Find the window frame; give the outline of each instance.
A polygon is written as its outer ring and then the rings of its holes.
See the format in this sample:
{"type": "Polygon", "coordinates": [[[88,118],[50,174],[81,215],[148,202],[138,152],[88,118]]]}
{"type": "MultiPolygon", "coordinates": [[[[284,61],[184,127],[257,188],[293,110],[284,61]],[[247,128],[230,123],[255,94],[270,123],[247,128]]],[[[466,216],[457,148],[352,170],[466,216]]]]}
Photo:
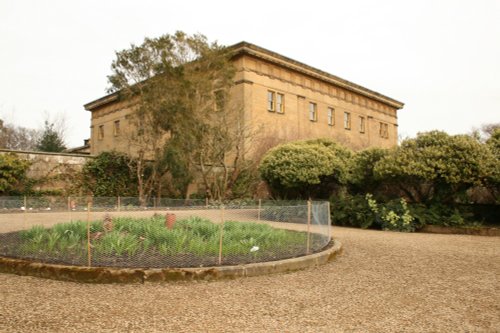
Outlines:
{"type": "Polygon", "coordinates": [[[327,121],[329,126],[335,126],[335,109],[332,107],[327,107],[327,121]]]}
{"type": "Polygon", "coordinates": [[[365,133],[366,129],[365,117],[363,116],[359,116],[360,123],[359,124],[359,132],[363,134],[365,133]]]}
{"type": "Polygon", "coordinates": [[[388,139],[389,137],[389,133],[388,124],[383,122],[380,122],[379,135],[381,138],[388,139]]]}
{"type": "Polygon", "coordinates": [[[351,114],[348,112],[344,112],[344,129],[349,130],[351,130],[351,114]]]}
{"type": "Polygon", "coordinates": [[[97,136],[98,140],[103,140],[104,138],[104,126],[103,124],[98,126],[98,131],[97,136]]]}
{"type": "Polygon", "coordinates": [[[116,136],[120,136],[121,134],[120,120],[115,120],[113,124],[113,134],[116,138],[116,136]]]}
{"type": "Polygon", "coordinates": [[[267,93],[267,110],[270,112],[275,112],[276,110],[276,92],[274,91],[268,90],[267,93]]]}
{"type": "Polygon", "coordinates": [[[317,103],[311,102],[309,102],[309,120],[312,122],[317,122],[318,120],[318,114],[317,107],[317,103]]]}
{"type": "Polygon", "coordinates": [[[276,92],[276,112],[280,114],[284,114],[285,112],[285,95],[282,93],[276,92]]]}

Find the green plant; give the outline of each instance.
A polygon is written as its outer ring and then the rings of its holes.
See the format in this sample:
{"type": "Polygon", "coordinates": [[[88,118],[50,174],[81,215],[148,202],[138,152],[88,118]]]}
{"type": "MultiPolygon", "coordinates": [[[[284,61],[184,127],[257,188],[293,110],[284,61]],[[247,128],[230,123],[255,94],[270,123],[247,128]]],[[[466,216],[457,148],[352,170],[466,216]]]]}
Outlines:
{"type": "Polygon", "coordinates": [[[292,195],[305,198],[312,196],[317,196],[329,192],[336,187],[345,185],[347,183],[350,160],[352,152],[331,140],[323,139],[314,140],[298,141],[285,144],[276,147],[268,151],[262,160],[259,169],[262,177],[271,187],[276,192],[284,197],[292,195]]]}
{"type": "MultiPolygon", "coordinates": [[[[164,227],[164,216],[155,216],[151,218],[140,218],[118,217],[113,220],[113,230],[109,232],[104,232],[101,221],[95,221],[90,224],[93,256],[108,256],[131,257],[147,251],[164,255],[177,255],[214,256],[218,255],[221,229],[223,232],[223,256],[240,255],[250,255],[252,247],[258,247],[260,252],[252,253],[252,258],[257,258],[263,253],[271,253],[291,247],[304,246],[306,239],[306,233],[275,229],[268,225],[242,222],[226,221],[223,226],[199,217],[192,217],[177,221],[172,231],[164,227]]],[[[19,246],[26,252],[38,255],[59,255],[72,254],[82,257],[86,254],[87,234],[87,223],[82,221],[58,224],[50,228],[36,226],[20,233],[22,242],[19,246]]]]}
{"type": "Polygon", "coordinates": [[[331,207],[331,220],[334,225],[350,226],[355,227],[366,228],[375,227],[380,225],[377,220],[377,216],[369,206],[369,201],[362,195],[355,195],[343,194],[345,195],[333,197],[330,199],[331,207]]]}
{"type": "Polygon", "coordinates": [[[85,164],[82,170],[82,176],[83,180],[82,185],[84,191],[92,193],[96,196],[101,196],[105,197],[110,196],[131,196],[136,195],[137,179],[133,172],[134,168],[134,164],[127,155],[113,151],[109,152],[102,152],[93,159],[89,159],[85,164]]]}
{"type": "Polygon", "coordinates": [[[459,202],[465,202],[467,198],[466,191],[475,186],[484,185],[488,178],[491,184],[498,184],[499,164],[492,151],[486,144],[482,144],[472,137],[465,135],[449,135],[440,131],[432,131],[425,133],[419,133],[416,138],[404,140],[401,145],[379,160],[374,167],[374,174],[376,178],[401,190],[410,201],[416,203],[441,203],[450,205],[459,202]]]}
{"type": "Polygon", "coordinates": [[[0,194],[7,195],[13,192],[19,191],[23,184],[26,179],[26,173],[30,165],[30,162],[20,159],[16,154],[12,153],[6,154],[0,154],[0,194]]]}

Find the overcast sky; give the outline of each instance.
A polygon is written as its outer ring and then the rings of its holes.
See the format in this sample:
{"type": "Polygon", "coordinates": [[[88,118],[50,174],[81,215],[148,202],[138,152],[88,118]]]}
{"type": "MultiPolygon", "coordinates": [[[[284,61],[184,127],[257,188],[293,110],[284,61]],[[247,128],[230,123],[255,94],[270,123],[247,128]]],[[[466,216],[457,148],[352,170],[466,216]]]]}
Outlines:
{"type": "Polygon", "coordinates": [[[335,75],[405,103],[404,108],[399,111],[399,131],[402,136],[413,136],[418,132],[439,129],[452,134],[470,132],[471,128],[500,121],[500,0],[430,0],[408,1],[401,0],[301,1],[202,1],[90,0],[80,1],[0,0],[0,117],[20,126],[39,128],[48,113],[53,117],[64,115],[68,126],[67,141],[70,146],[79,146],[89,137],[90,115],[82,105],[105,95],[114,52],[126,48],[132,43],[140,44],[145,37],[155,37],[180,30],[190,33],[200,33],[225,45],[247,41],[335,75]]]}

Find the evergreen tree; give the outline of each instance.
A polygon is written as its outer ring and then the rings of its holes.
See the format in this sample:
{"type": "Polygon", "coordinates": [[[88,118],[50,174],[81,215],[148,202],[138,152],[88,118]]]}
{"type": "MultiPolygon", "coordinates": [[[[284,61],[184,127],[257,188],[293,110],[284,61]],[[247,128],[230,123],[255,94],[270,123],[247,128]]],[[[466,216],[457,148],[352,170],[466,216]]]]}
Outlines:
{"type": "Polygon", "coordinates": [[[44,129],[42,134],[36,145],[36,150],[40,151],[49,152],[60,152],[66,149],[63,139],[58,131],[54,129],[54,123],[50,123],[47,121],[45,121],[44,129]]]}

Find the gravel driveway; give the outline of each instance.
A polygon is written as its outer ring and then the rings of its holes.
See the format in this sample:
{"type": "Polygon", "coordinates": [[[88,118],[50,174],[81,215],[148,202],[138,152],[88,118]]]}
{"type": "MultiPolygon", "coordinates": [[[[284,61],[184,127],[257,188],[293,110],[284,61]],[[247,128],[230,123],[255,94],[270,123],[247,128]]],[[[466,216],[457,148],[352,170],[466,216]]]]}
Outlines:
{"type": "Polygon", "coordinates": [[[132,285],[89,285],[0,274],[0,332],[435,332],[500,332],[500,238],[461,235],[411,234],[339,228],[335,227],[332,234],[343,243],[344,253],[325,266],[292,273],[240,279],[228,281],[132,285]]]}

